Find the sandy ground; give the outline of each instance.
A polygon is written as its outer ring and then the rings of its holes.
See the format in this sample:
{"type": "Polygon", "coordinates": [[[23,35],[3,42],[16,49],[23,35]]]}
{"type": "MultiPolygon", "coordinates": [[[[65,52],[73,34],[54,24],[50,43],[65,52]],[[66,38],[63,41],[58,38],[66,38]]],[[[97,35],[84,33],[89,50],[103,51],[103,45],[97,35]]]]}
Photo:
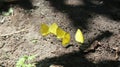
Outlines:
{"type": "Polygon", "coordinates": [[[29,2],[29,3],[25,5],[18,2],[19,3],[11,3],[8,5],[12,7],[14,11],[12,15],[8,16],[6,16],[0,15],[0,67],[15,67],[17,60],[21,57],[25,55],[37,55],[37,56],[34,61],[34,62],[38,63],[35,65],[38,67],[56,67],[53,65],[55,65],[59,67],[61,66],[66,67],[120,67],[120,60],[119,56],[120,42],[120,9],[118,6],[120,2],[115,2],[111,0],[109,1],[101,1],[95,0],[90,2],[89,0],[59,0],[34,0],[31,2],[27,1],[25,2],[29,2]],[[41,36],[40,31],[39,33],[40,25],[41,23],[45,23],[49,25],[53,23],[55,21],[58,25],[60,27],[71,34],[71,39],[70,46],[66,48],[61,45],[61,40],[57,39],[54,35],[49,35],[46,37],[41,36]],[[74,38],[75,33],[78,28],[80,28],[83,32],[85,40],[85,42],[83,45],[79,46],[80,44],[75,41],[74,38]],[[37,41],[36,43],[31,42],[34,40],[38,40],[37,41]],[[29,8],[31,6],[35,7],[33,9],[29,8]]]}

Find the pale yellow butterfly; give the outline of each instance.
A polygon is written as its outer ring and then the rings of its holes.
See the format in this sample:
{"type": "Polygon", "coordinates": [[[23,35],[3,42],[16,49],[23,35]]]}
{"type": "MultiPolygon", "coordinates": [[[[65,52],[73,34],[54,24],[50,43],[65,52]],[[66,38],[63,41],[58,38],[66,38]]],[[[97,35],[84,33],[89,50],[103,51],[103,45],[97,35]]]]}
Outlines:
{"type": "Polygon", "coordinates": [[[64,37],[66,33],[64,30],[58,27],[57,30],[57,38],[64,38],[64,37]]]}
{"type": "Polygon", "coordinates": [[[55,23],[53,23],[49,28],[49,32],[55,35],[58,34],[56,32],[58,27],[59,26],[55,23]]]}
{"type": "Polygon", "coordinates": [[[75,36],[75,39],[77,42],[84,43],[84,37],[80,29],[77,29],[75,36]]]}
{"type": "Polygon", "coordinates": [[[66,33],[63,38],[62,41],[62,46],[64,47],[68,46],[69,43],[71,38],[69,33],[66,33]]]}
{"type": "Polygon", "coordinates": [[[40,27],[40,33],[44,36],[48,34],[49,33],[49,29],[48,25],[47,25],[44,23],[42,23],[40,27]]]}

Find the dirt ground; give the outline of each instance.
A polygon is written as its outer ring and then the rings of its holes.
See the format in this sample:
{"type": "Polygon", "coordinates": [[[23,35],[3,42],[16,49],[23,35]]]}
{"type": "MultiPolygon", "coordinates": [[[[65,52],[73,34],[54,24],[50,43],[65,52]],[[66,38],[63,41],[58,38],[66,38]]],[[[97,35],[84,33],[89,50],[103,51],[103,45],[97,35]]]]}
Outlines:
{"type": "Polygon", "coordinates": [[[120,1],[118,0],[35,0],[31,1],[27,0],[20,0],[22,1],[8,2],[10,3],[6,2],[5,3],[0,5],[2,10],[3,11],[9,7],[12,7],[14,11],[12,15],[6,16],[0,15],[0,67],[15,67],[15,65],[19,58],[25,55],[37,55],[37,56],[34,61],[35,63],[36,61],[36,67],[88,67],[120,67],[120,6],[120,1]],[[41,23],[45,23],[49,25],[53,23],[54,22],[55,22],[63,29],[71,34],[71,40],[70,44],[71,45],[66,48],[61,45],[61,40],[55,39],[57,38],[53,35],[49,35],[46,37],[41,36],[40,31],[39,33],[40,25],[41,23]],[[81,45],[82,44],[77,43],[74,38],[75,32],[79,27],[82,31],[84,35],[85,41],[85,43],[81,45]],[[34,40],[38,40],[37,41],[36,43],[31,42],[34,40]]]}

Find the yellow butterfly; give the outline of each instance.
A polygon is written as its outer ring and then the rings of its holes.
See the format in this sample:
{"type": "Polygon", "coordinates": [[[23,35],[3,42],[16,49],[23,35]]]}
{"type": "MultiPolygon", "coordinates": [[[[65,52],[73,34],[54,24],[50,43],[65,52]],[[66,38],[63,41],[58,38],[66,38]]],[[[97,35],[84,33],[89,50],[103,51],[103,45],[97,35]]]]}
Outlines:
{"type": "MultiPolygon", "coordinates": [[[[59,27],[58,26],[56,23],[54,23],[49,27],[47,24],[43,23],[42,22],[40,29],[41,34],[44,36],[49,34],[50,33],[51,33],[57,36],[57,38],[62,39],[62,46],[64,47],[68,46],[69,43],[71,39],[70,33],[68,33],[59,27]]],[[[80,29],[78,29],[75,34],[75,39],[77,42],[84,43],[84,37],[80,29]]]]}
{"type": "Polygon", "coordinates": [[[84,43],[84,38],[82,33],[80,29],[79,28],[76,32],[75,37],[75,39],[77,42],[84,43]]]}
{"type": "Polygon", "coordinates": [[[70,41],[70,37],[71,38],[69,33],[66,33],[63,38],[62,41],[62,46],[64,47],[68,46],[67,43],[68,45],[70,41]]]}
{"type": "Polygon", "coordinates": [[[40,32],[43,36],[47,36],[45,35],[49,34],[49,28],[46,24],[42,23],[40,27],[40,32]]]}
{"type": "Polygon", "coordinates": [[[53,23],[49,28],[49,32],[54,34],[54,35],[58,34],[56,33],[58,26],[56,23],[53,23]]]}
{"type": "Polygon", "coordinates": [[[64,30],[58,27],[57,30],[57,38],[60,38],[58,39],[63,38],[64,38],[64,37],[66,33],[64,30]]]}

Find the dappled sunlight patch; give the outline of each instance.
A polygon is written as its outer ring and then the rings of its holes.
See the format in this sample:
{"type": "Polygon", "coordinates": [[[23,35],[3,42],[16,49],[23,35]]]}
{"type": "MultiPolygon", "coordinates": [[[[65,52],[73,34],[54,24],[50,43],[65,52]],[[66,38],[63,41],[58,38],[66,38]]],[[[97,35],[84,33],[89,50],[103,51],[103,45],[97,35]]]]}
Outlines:
{"type": "Polygon", "coordinates": [[[68,5],[76,6],[80,5],[84,5],[85,4],[81,1],[77,0],[65,0],[65,4],[68,5]]]}

